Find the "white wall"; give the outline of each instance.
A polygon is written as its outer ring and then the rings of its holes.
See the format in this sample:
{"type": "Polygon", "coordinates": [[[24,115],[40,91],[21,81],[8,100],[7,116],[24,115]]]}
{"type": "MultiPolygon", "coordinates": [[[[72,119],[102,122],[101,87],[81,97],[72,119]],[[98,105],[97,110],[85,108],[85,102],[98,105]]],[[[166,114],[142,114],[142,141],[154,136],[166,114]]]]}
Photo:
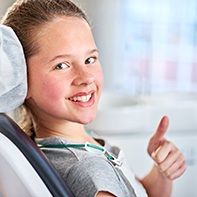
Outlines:
{"type": "Polygon", "coordinates": [[[15,0],[0,0],[0,18],[4,15],[7,9],[15,0]]]}

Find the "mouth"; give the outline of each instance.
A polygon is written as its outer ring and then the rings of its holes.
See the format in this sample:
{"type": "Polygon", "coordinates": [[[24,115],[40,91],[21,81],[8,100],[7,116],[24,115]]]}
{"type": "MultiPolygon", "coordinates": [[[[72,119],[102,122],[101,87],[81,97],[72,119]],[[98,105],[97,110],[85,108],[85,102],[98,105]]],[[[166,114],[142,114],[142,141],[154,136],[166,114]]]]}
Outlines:
{"type": "Polygon", "coordinates": [[[87,95],[79,96],[75,96],[71,98],[67,99],[74,102],[80,102],[84,103],[89,101],[91,99],[92,95],[93,94],[89,94],[87,95]]]}

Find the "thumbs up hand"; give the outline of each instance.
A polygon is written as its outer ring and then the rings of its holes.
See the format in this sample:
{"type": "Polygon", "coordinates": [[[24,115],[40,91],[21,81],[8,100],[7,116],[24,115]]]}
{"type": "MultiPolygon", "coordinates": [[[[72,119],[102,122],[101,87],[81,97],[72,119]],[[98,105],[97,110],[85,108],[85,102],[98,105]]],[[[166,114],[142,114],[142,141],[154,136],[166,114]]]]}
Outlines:
{"type": "Polygon", "coordinates": [[[180,151],[174,144],[167,140],[166,140],[164,136],[167,131],[168,125],[169,125],[169,121],[168,117],[164,116],[161,120],[159,125],[156,131],[152,137],[151,138],[149,142],[147,150],[149,154],[153,159],[160,170],[161,174],[162,173],[170,179],[173,180],[177,178],[183,174],[186,169],[185,159],[181,152],[180,151]]]}

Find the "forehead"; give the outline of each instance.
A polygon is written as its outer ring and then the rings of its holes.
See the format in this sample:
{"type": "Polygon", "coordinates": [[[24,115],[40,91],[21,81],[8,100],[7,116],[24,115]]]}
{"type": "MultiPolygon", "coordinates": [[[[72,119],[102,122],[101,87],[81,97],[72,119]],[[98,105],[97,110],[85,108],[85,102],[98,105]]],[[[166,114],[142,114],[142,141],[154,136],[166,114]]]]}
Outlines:
{"type": "Polygon", "coordinates": [[[59,54],[67,52],[72,53],[81,52],[79,51],[91,50],[92,48],[96,48],[96,47],[92,33],[89,24],[83,19],[78,17],[74,17],[60,16],[62,17],[58,17],[51,21],[45,24],[38,28],[34,38],[32,38],[36,40],[36,44],[38,49],[38,51],[35,55],[37,54],[42,55],[46,57],[46,56],[59,54]]]}
{"type": "Polygon", "coordinates": [[[67,37],[77,32],[80,34],[84,32],[87,34],[87,33],[92,34],[91,29],[87,21],[82,18],[77,17],[65,16],[59,16],[48,22],[41,25],[36,29],[35,30],[34,35],[36,35],[37,39],[40,38],[45,38],[51,36],[58,36],[67,35],[67,37]]]}
{"type": "Polygon", "coordinates": [[[32,39],[36,42],[37,46],[41,46],[42,42],[45,42],[46,45],[47,41],[50,44],[52,40],[50,39],[64,39],[62,38],[69,40],[69,39],[73,41],[78,38],[83,37],[83,39],[88,38],[94,40],[91,30],[90,26],[89,25],[85,19],[77,17],[65,16],[59,16],[52,20],[52,21],[45,23],[41,25],[33,31],[32,35],[32,39]]]}

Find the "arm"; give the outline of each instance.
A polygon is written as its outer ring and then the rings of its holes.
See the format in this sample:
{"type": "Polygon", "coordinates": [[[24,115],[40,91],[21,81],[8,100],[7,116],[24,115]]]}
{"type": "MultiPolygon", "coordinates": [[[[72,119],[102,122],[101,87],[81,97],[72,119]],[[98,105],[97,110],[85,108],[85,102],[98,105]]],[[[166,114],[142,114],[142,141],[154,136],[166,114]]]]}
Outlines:
{"type": "Polygon", "coordinates": [[[172,180],[173,180],[181,176],[184,172],[186,170],[185,159],[181,152],[180,151],[175,145],[164,138],[164,136],[167,130],[169,123],[169,122],[168,118],[164,116],[161,121],[156,132],[155,133],[151,138],[149,142],[148,149],[147,148],[149,155],[154,159],[155,163],[150,173],[141,180],[140,179],[141,182],[144,186],[147,192],[149,197],[167,197],[171,196],[172,188],[172,180]]]}
{"type": "Polygon", "coordinates": [[[99,193],[95,196],[98,197],[116,197],[114,195],[104,191],[102,191],[98,192],[99,193]]]}

